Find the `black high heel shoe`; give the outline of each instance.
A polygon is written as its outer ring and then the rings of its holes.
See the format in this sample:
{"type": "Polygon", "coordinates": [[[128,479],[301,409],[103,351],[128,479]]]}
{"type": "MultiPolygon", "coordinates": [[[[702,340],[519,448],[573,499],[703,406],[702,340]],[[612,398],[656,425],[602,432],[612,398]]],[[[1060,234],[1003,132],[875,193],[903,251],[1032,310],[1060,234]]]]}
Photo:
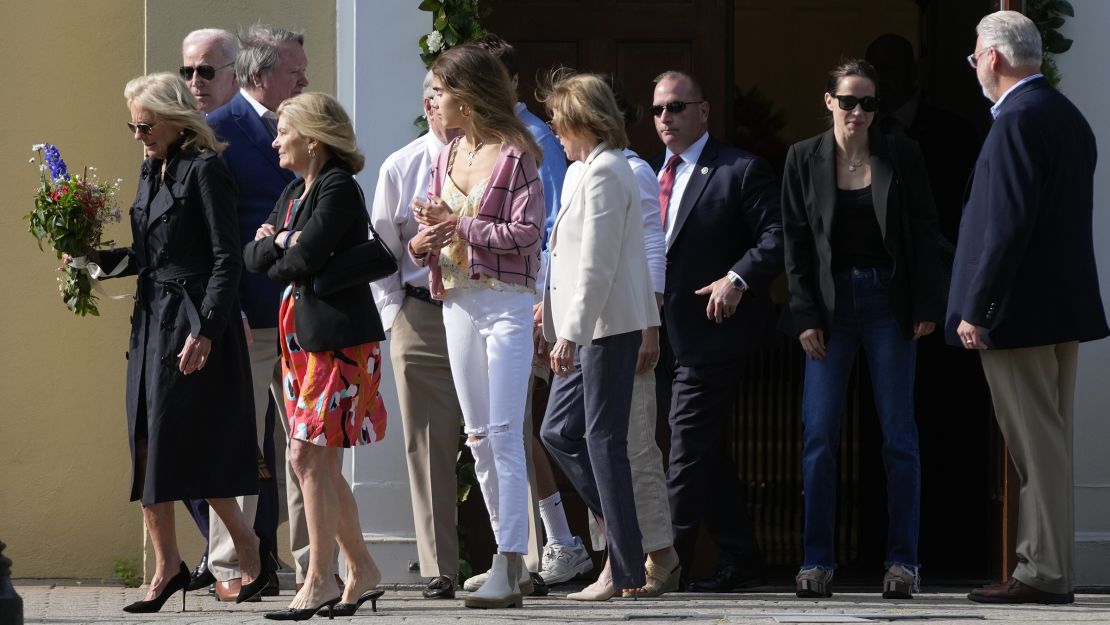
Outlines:
{"type": "Polygon", "coordinates": [[[335,616],[353,616],[365,601],[371,601],[372,612],[376,612],[376,601],[384,594],[385,590],[375,589],[364,593],[357,599],[355,603],[338,603],[331,607],[330,612],[335,616]]]}
{"type": "Polygon", "coordinates": [[[123,607],[123,611],[131,613],[155,613],[160,611],[166,601],[178,590],[182,591],[182,612],[185,611],[186,590],[191,579],[191,575],[187,566],[182,562],[178,573],[169,580],[158,596],[151,600],[140,600],[123,607]]]}
{"type": "Polygon", "coordinates": [[[260,540],[259,547],[259,555],[261,568],[258,576],[250,583],[242,586],[236,600],[237,604],[248,601],[256,596],[260,595],[270,582],[271,574],[276,571],[277,565],[273,555],[269,550],[265,548],[265,541],[260,540]]]}
{"type": "Polygon", "coordinates": [[[265,613],[264,618],[272,620],[281,620],[298,621],[307,620],[317,613],[322,612],[326,609],[328,618],[332,620],[334,613],[334,606],[340,601],[342,596],[329,600],[314,608],[287,608],[274,612],[265,613]]]}

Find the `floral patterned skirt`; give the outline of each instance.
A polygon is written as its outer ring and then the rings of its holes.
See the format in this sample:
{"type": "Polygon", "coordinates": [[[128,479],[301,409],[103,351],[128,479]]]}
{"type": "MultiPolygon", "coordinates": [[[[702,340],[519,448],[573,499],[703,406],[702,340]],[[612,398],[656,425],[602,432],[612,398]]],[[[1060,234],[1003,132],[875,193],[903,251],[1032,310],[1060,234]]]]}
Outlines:
{"type": "Polygon", "coordinates": [[[308,352],[301,350],[296,337],[292,288],[288,288],[283,296],[279,312],[279,334],[281,341],[283,392],[291,437],[321,446],[346,448],[375,442],[385,436],[386,412],[379,393],[381,353],[378,341],[326,352],[308,352]]]}

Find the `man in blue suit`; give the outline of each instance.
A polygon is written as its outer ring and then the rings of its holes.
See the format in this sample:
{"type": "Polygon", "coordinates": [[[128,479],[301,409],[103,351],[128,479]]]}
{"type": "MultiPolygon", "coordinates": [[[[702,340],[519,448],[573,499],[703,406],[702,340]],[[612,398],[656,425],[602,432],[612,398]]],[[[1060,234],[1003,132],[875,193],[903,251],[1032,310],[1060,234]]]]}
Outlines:
{"type": "Polygon", "coordinates": [[[734,463],[727,454],[725,433],[743,366],[771,329],[773,309],[769,291],[770,283],[784,268],[780,186],[768,163],[753,155],[718,142],[708,134],[709,106],[696,79],[684,73],[670,70],[656,78],[651,110],[657,132],[667,150],[651,164],[659,172],[661,213],[666,239],[666,266],[660,362],[657,368],[658,387],[664,396],[669,389],[670,456],[667,476],[675,549],[685,571],[692,571],[691,561],[702,520],[720,551],[720,563],[715,576],[692,585],[698,592],[723,592],[765,583],[765,569],[734,463]]]}
{"type": "MultiPolygon", "coordinates": [[[[222,156],[233,173],[239,188],[238,215],[241,243],[252,241],[258,227],[267,220],[281,192],[295,178],[292,172],[280,168],[276,149],[271,146],[276,132],[276,110],[283,100],[300,93],[308,84],[305,74],[307,64],[302,34],[275,27],[258,25],[240,34],[235,70],[239,91],[226,105],[210,114],[207,119],[219,138],[229,144],[222,156]]],[[[244,272],[240,284],[240,299],[244,321],[249,327],[251,362],[258,431],[272,440],[273,422],[265,419],[272,389],[278,416],[285,426],[278,361],[277,315],[280,296],[278,285],[265,275],[244,272]]],[[[217,519],[211,519],[209,565],[216,580],[217,597],[225,601],[237,595],[241,577],[230,537],[217,519]]],[[[308,555],[307,536],[298,484],[293,472],[286,469],[290,525],[299,581],[303,580],[308,555]],[[303,535],[298,542],[298,528],[303,535]]],[[[240,503],[247,515],[268,518],[267,528],[259,530],[265,549],[276,554],[277,494],[275,481],[268,480],[258,498],[247,497],[240,503]]]]}
{"type": "Polygon", "coordinates": [[[945,330],[949,343],[980,351],[998,422],[1020,480],[1019,517],[1016,548],[1018,564],[1010,581],[973,590],[968,599],[985,603],[1071,603],[1074,530],[1072,430],[1078,343],[1110,335],[1099,291],[1092,237],[1093,185],[1097,148],[1091,129],[1080,111],[1038,72],[1042,59],[1042,42],[1036,25],[1020,13],[1002,10],[984,17],[978,25],[975,52],[969,56],[995,120],[978,158],[964,202],[945,330]]]}

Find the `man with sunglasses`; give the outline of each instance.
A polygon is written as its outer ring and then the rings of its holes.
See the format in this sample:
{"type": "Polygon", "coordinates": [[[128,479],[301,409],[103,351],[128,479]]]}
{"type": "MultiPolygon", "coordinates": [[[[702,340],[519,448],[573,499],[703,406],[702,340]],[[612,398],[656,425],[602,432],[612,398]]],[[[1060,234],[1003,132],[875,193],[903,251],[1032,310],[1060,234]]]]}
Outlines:
{"type": "Polygon", "coordinates": [[[1073,463],[1073,407],[1080,342],[1101,339],[1110,334],[1100,293],[1094,251],[1092,225],[1097,147],[1093,132],[1080,110],[1041,75],[1042,41],[1037,25],[1020,13],[1000,10],[980,20],[975,50],[967,59],[989,101],[994,121],[980,153],[964,203],[947,313],[946,336],[950,344],[978,351],[993,400],[995,415],[1020,481],[1016,550],[1018,563],[1009,581],[972,590],[968,598],[974,602],[1064,604],[1073,602],[1074,500],[1073,463]]]}
{"type": "Polygon", "coordinates": [[[206,114],[210,113],[228,103],[237,94],[237,87],[234,66],[239,47],[236,37],[226,30],[210,28],[193,31],[186,36],[182,43],[183,65],[178,69],[180,74],[197,100],[200,109],[206,114]]]}
{"type": "MultiPolygon", "coordinates": [[[[238,211],[241,244],[253,241],[258,226],[266,221],[284,187],[296,176],[279,166],[277,151],[271,145],[276,135],[276,110],[283,101],[302,92],[308,83],[305,73],[307,66],[303,34],[274,26],[256,25],[238,34],[239,49],[234,68],[239,90],[226,105],[209,114],[208,121],[220,139],[230,144],[221,155],[235,178],[239,190],[238,211]]],[[[260,449],[265,441],[272,449],[275,419],[287,430],[282,401],[274,401],[274,418],[267,418],[271,400],[282,397],[278,353],[277,316],[280,297],[279,286],[263,274],[243,273],[240,284],[240,302],[245,322],[249,324],[251,366],[260,449]]],[[[210,569],[217,579],[216,593],[221,600],[236,596],[240,584],[238,566],[226,531],[217,520],[212,520],[210,531],[210,569]]],[[[299,481],[285,462],[286,499],[297,582],[303,582],[308,562],[308,538],[299,481]]],[[[277,490],[275,479],[262,481],[259,498],[242,498],[243,512],[273,518],[258,532],[267,551],[276,554],[277,490]]],[[[273,452],[266,452],[268,467],[274,470],[273,452]]]]}
{"type": "Polygon", "coordinates": [[[756,541],[737,471],[725,448],[725,431],[743,364],[772,327],[771,281],[782,272],[784,259],[779,183],[765,160],[718,142],[708,134],[709,105],[698,82],[688,74],[670,70],[656,77],[651,111],[657,133],[667,149],[651,163],[659,173],[661,215],[666,235],[667,254],[660,363],[657,368],[660,410],[668,410],[671,442],[667,479],[675,545],[684,571],[691,571],[699,526],[703,520],[720,552],[719,568],[712,578],[693,584],[692,591],[721,592],[765,584],[765,565],[756,541]]]}

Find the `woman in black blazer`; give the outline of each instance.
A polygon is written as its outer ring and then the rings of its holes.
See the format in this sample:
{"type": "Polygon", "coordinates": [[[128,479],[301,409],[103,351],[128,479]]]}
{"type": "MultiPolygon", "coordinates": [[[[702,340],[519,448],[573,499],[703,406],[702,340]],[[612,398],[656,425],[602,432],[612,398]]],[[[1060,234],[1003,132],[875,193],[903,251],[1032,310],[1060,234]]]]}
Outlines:
{"type": "Polygon", "coordinates": [[[127,612],[156,613],[177,590],[185,591],[190,579],[189,569],[181,560],[175,537],[173,502],[180,499],[206,499],[231,534],[244,575],[240,601],[260,594],[268,579],[259,555],[260,542],[233,498],[258,492],[255,427],[248,355],[237,295],[242,265],[235,212],[236,184],[218,154],[224,148],[206,123],[184,81],[175,74],[157,73],[132,79],[123,90],[130,110],[129,128],[145,150],[136,198],[129,211],[133,240],[129,247],[100,251],[90,256],[111,276],[137,275],[127,366],[126,406],[133,467],[130,499],[142,501],[144,519],[155,553],[155,566],[146,598],[124,607],[127,612]],[[206,471],[192,470],[196,457],[211,459],[206,471]]]}
{"type": "Polygon", "coordinates": [[[278,109],[276,148],[281,166],[299,175],[284,191],[270,216],[243,250],[248,270],[265,274],[284,286],[278,320],[282,362],[284,395],[289,423],[291,464],[301,481],[310,539],[310,561],[304,584],[287,609],[265,615],[273,620],[304,620],[326,605],[331,613],[352,614],[365,600],[376,602],[381,575],[364,544],[353,494],[337,467],[338,449],[369,444],[385,436],[385,411],[378,393],[381,357],[379,343],[385,337],[368,283],[361,283],[322,296],[313,291],[313,280],[333,257],[368,239],[368,219],[362,194],[353,176],[364,166],[348,116],[335,99],[320,93],[305,93],[285,101],[278,109]],[[348,574],[342,594],[330,570],[336,541],[348,562],[348,574]]]}
{"type": "Polygon", "coordinates": [[[910,598],[919,585],[917,544],[920,512],[920,462],[914,411],[915,341],[933,331],[942,314],[935,210],[923,160],[916,144],[901,136],[888,136],[871,127],[877,107],[875,69],[856,59],[833,70],[824,98],[834,124],[830,130],[792,146],[787,156],[782,202],[790,308],[803,350],[807,353],[803,399],[803,474],[805,498],[805,558],[795,584],[799,597],[831,597],[837,478],[836,459],[848,378],[856,352],[862,347],[868,360],[883,437],[883,457],[887,475],[889,530],[883,589],[884,598],[910,598]]]}

